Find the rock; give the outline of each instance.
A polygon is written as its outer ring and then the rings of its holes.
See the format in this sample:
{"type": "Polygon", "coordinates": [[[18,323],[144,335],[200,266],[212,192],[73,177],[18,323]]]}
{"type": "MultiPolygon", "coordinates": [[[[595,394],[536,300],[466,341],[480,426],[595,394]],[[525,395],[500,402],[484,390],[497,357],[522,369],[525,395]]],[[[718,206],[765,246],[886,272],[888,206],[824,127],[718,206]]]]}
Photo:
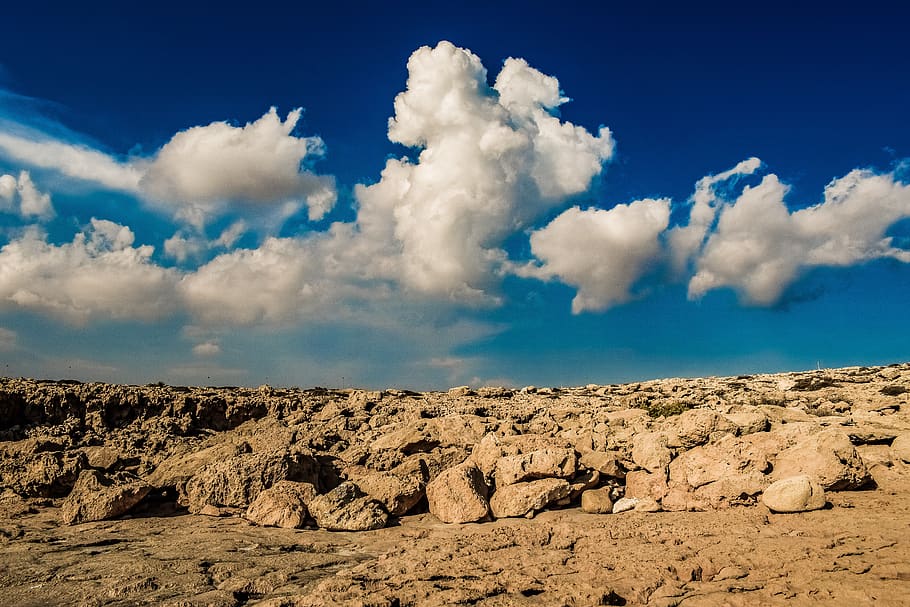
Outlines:
{"type": "Polygon", "coordinates": [[[355,484],[351,482],[345,482],[326,494],[315,497],[308,503],[308,508],[312,516],[321,528],[332,531],[365,531],[378,529],[384,527],[388,521],[388,515],[379,502],[369,497],[355,484]]]}
{"type": "Polygon", "coordinates": [[[581,494],[581,508],[585,513],[602,514],[608,514],[613,512],[613,503],[611,497],[611,490],[608,486],[596,489],[592,489],[585,491],[581,494]]]}
{"type": "Polygon", "coordinates": [[[285,450],[269,453],[248,453],[211,463],[201,468],[185,485],[185,495],[181,495],[182,503],[188,506],[190,513],[196,513],[205,505],[247,508],[260,492],[283,480],[306,482],[318,485],[318,465],[312,457],[303,453],[290,453],[285,450]]]}
{"type": "Polygon", "coordinates": [[[575,452],[571,449],[543,449],[519,455],[502,457],[497,461],[495,477],[497,490],[508,485],[532,479],[549,478],[569,478],[575,474],[577,463],[575,452]]]}
{"type": "Polygon", "coordinates": [[[81,471],[87,466],[87,459],[84,453],[77,451],[65,451],[62,443],[52,440],[27,439],[0,444],[0,487],[8,488],[24,497],[64,497],[69,493],[77,480],[81,471]]]}
{"type": "Polygon", "coordinates": [[[468,462],[448,469],[431,481],[425,489],[430,512],[442,521],[448,523],[464,523],[477,521],[487,516],[489,511],[488,492],[482,473],[478,467],[472,463],[468,462]]]}
{"type": "Polygon", "coordinates": [[[732,432],[736,428],[733,424],[717,412],[710,409],[690,409],[670,419],[666,424],[668,428],[668,439],[666,444],[670,447],[687,449],[705,444],[713,437],[732,432]]]}
{"type": "Polygon", "coordinates": [[[546,478],[533,481],[517,483],[498,488],[490,500],[490,508],[495,518],[523,517],[541,510],[549,504],[569,496],[570,488],[568,481],[554,478],[546,478]]]}
{"type": "Polygon", "coordinates": [[[617,514],[619,513],[633,510],[639,502],[639,498],[623,497],[616,501],[613,507],[612,513],[617,514]]]}
{"type": "Polygon", "coordinates": [[[119,454],[113,449],[103,446],[84,447],[83,451],[86,455],[88,467],[103,470],[109,470],[113,468],[119,463],[120,459],[119,454]]]}
{"type": "Polygon", "coordinates": [[[123,515],[136,505],[153,489],[137,477],[125,473],[109,476],[95,470],[84,470],[80,475],[71,492],[62,505],[60,515],[63,522],[70,525],[113,518],[123,515]]]}
{"type": "Polygon", "coordinates": [[[657,472],[665,469],[672,459],[672,454],[667,445],[667,439],[664,434],[656,432],[643,432],[635,435],[633,439],[632,456],[633,461],[639,466],[651,472],[657,472]]]}
{"type": "Polygon", "coordinates": [[[903,433],[896,437],[891,444],[891,449],[892,459],[895,461],[901,461],[910,464],[910,433],[903,433]]]}
{"type": "Polygon", "coordinates": [[[372,472],[356,476],[352,479],[366,494],[382,503],[387,512],[393,516],[401,516],[405,514],[412,508],[424,497],[427,482],[429,478],[429,472],[426,462],[421,459],[416,459],[405,462],[388,472],[372,472]]]}
{"type": "Polygon", "coordinates": [[[454,414],[438,418],[420,419],[408,423],[379,437],[370,446],[370,451],[396,450],[406,455],[427,452],[441,446],[470,446],[476,444],[489,430],[489,423],[483,418],[473,415],[454,414]]]}
{"type": "Polygon", "coordinates": [[[660,500],[667,494],[668,490],[667,475],[663,471],[652,473],[645,471],[633,471],[626,474],[626,487],[625,494],[627,497],[640,498],[650,498],[656,500],[660,500]]]}
{"type": "Polygon", "coordinates": [[[660,512],[662,508],[656,499],[648,497],[643,498],[639,498],[637,503],[635,504],[634,511],[639,512],[644,512],[649,513],[660,512]]]}
{"type": "Polygon", "coordinates": [[[307,483],[288,481],[279,481],[269,488],[260,492],[249,506],[244,516],[249,521],[262,526],[272,526],[284,528],[300,528],[305,525],[308,515],[307,504],[317,496],[317,491],[314,485],[307,483]]]}
{"type": "Polygon", "coordinates": [[[570,481],[570,494],[569,499],[570,501],[578,499],[582,493],[588,490],[596,488],[600,482],[600,472],[596,470],[589,470],[578,475],[570,481]]]}
{"type": "Polygon", "coordinates": [[[787,513],[804,512],[823,508],[827,502],[823,488],[818,482],[806,475],[801,475],[783,479],[773,483],[763,492],[762,503],[774,512],[787,513]]]}
{"type": "Polygon", "coordinates": [[[487,433],[473,448],[469,460],[481,471],[487,484],[493,483],[497,462],[503,455],[503,450],[500,439],[493,433],[487,433]]]}
{"type": "Polygon", "coordinates": [[[773,476],[775,480],[805,474],[815,478],[827,490],[835,490],[854,489],[862,487],[872,480],[864,463],[846,434],[834,427],[810,435],[803,440],[779,454],[774,464],[773,476]]]}
{"type": "Polygon", "coordinates": [[[767,416],[760,410],[744,410],[746,411],[733,412],[726,414],[726,418],[735,428],[737,434],[741,436],[766,431],[769,427],[769,421],[767,416]]]}
{"type": "Polygon", "coordinates": [[[245,443],[223,442],[197,450],[175,454],[161,461],[152,473],[144,479],[152,486],[156,488],[173,488],[182,489],[186,482],[201,469],[207,465],[232,458],[238,455],[250,452],[250,446],[245,443]]]}
{"type": "Polygon", "coordinates": [[[599,471],[604,476],[621,480],[625,478],[625,473],[615,452],[589,451],[582,454],[579,460],[579,465],[599,471]]]}

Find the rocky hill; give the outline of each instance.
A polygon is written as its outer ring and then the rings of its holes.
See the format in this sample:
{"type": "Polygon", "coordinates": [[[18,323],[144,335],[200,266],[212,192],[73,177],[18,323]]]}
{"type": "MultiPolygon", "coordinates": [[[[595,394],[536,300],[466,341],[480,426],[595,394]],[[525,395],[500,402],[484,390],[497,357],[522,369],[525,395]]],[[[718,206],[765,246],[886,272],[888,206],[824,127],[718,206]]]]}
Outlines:
{"type": "Polygon", "coordinates": [[[446,392],[138,386],[0,379],[0,583],[7,605],[482,605],[744,605],[824,602],[828,604],[905,604],[910,556],[910,364],[728,378],[666,379],[632,384],[565,388],[454,388],[446,392]]]}

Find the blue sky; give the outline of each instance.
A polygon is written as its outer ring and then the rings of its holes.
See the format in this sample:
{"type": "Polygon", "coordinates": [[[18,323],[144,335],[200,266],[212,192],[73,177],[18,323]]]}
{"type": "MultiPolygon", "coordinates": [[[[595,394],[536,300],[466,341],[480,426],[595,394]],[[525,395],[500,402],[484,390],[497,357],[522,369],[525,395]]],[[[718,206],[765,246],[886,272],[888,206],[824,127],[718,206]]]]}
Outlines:
{"type": "Polygon", "coordinates": [[[895,1],[819,9],[771,3],[733,9],[728,4],[600,3],[332,3],[325,5],[262,3],[244,11],[218,11],[186,3],[127,8],[120,3],[43,3],[5,8],[0,50],[0,368],[4,374],[108,381],[441,388],[458,384],[573,385],[680,375],[710,375],[891,362],[910,359],[910,161],[910,91],[904,42],[908,11],[895,1]]]}

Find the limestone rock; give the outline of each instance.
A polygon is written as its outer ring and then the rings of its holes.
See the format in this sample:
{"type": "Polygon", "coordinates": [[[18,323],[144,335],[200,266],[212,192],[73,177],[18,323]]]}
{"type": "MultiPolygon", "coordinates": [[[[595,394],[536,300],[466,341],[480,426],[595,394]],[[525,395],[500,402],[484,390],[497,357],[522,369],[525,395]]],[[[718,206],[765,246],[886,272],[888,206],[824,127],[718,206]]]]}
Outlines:
{"type": "Polygon", "coordinates": [[[569,482],[563,479],[547,478],[533,481],[517,483],[498,488],[490,500],[490,508],[495,518],[519,517],[526,516],[543,509],[549,504],[567,497],[570,491],[569,482]]]}
{"type": "Polygon", "coordinates": [[[613,507],[613,502],[611,498],[611,491],[609,487],[603,487],[596,489],[591,489],[586,491],[581,494],[581,508],[584,512],[596,514],[607,514],[612,513],[613,507]]]}
{"type": "Polygon", "coordinates": [[[315,486],[309,483],[286,481],[279,481],[269,488],[260,492],[250,505],[244,516],[249,521],[259,525],[286,528],[300,528],[304,526],[308,516],[307,504],[313,500],[317,494],[315,486]]]}
{"type": "Polygon", "coordinates": [[[489,511],[488,492],[482,473],[478,467],[472,463],[468,462],[446,470],[429,483],[425,489],[430,512],[442,521],[448,523],[464,523],[477,521],[487,516],[489,511]]]}
{"type": "Polygon", "coordinates": [[[151,487],[137,477],[123,473],[109,476],[95,470],[84,470],[80,475],[71,492],[62,505],[60,513],[63,522],[70,525],[86,522],[104,520],[123,515],[138,503],[151,491],[151,487]]]}
{"type": "Polygon", "coordinates": [[[426,462],[421,459],[416,459],[405,462],[388,472],[372,472],[356,476],[353,480],[368,495],[382,503],[388,513],[393,516],[401,516],[405,514],[412,508],[424,497],[427,482],[429,478],[429,472],[426,462]]]}
{"type": "Polygon", "coordinates": [[[310,455],[299,453],[290,453],[285,450],[269,453],[247,453],[211,463],[203,467],[186,483],[185,494],[180,497],[192,513],[197,512],[205,505],[247,508],[260,492],[283,480],[318,483],[317,465],[310,455]]]}
{"type": "Polygon", "coordinates": [[[656,500],[662,499],[668,493],[668,486],[667,475],[663,471],[652,473],[645,471],[633,471],[626,474],[626,486],[625,495],[629,497],[640,498],[650,498],[656,500]]]}
{"type": "Polygon", "coordinates": [[[77,480],[81,471],[87,466],[87,459],[84,453],[77,451],[66,451],[63,443],[53,440],[27,439],[0,444],[0,487],[8,488],[24,497],[62,497],[68,494],[77,480]]]}
{"type": "Polygon", "coordinates": [[[910,464],[910,433],[904,433],[895,438],[891,445],[891,452],[893,460],[910,464]]]}
{"type": "Polygon", "coordinates": [[[834,427],[812,434],[799,443],[780,453],[775,462],[773,475],[776,480],[804,474],[814,477],[827,490],[857,489],[865,485],[872,479],[865,464],[846,434],[834,427]]]}
{"type": "Polygon", "coordinates": [[[250,446],[245,443],[236,443],[228,441],[209,446],[198,450],[178,453],[168,457],[159,463],[151,475],[144,479],[154,488],[175,488],[182,489],[186,482],[202,468],[210,464],[232,458],[236,456],[250,451],[250,446]]]}
{"type": "Polygon", "coordinates": [[[575,474],[577,463],[575,452],[571,449],[543,449],[518,455],[502,457],[497,461],[495,478],[497,489],[516,483],[532,479],[549,478],[568,478],[575,474]]]}
{"type": "Polygon", "coordinates": [[[807,475],[801,475],[783,479],[773,483],[763,492],[762,501],[771,511],[785,513],[805,512],[822,508],[827,504],[824,490],[819,483],[807,475]]]}
{"type": "Polygon", "coordinates": [[[632,454],[633,461],[639,466],[651,472],[656,472],[665,469],[672,459],[672,454],[667,445],[667,439],[664,434],[657,432],[646,432],[636,434],[633,439],[632,454]]]}
{"type": "Polygon", "coordinates": [[[612,513],[615,514],[619,513],[633,510],[639,502],[638,498],[627,497],[623,497],[616,501],[613,507],[612,513]]]}
{"type": "Polygon", "coordinates": [[[379,502],[369,497],[355,484],[351,482],[345,482],[326,494],[315,497],[309,502],[308,507],[311,515],[321,528],[332,531],[365,531],[378,529],[384,527],[388,521],[388,515],[379,502]]]}
{"type": "Polygon", "coordinates": [[[570,481],[570,500],[577,500],[585,491],[596,488],[599,485],[601,476],[599,471],[595,470],[588,470],[578,475],[570,481]]]}
{"type": "Polygon", "coordinates": [[[666,424],[669,428],[668,446],[671,447],[687,449],[707,443],[712,437],[732,432],[735,428],[733,424],[714,410],[708,409],[690,409],[670,419],[666,424]]]}
{"type": "Polygon", "coordinates": [[[660,512],[662,509],[658,501],[649,497],[645,497],[643,498],[639,498],[634,507],[634,511],[639,512],[653,513],[654,512],[660,512]]]}
{"type": "Polygon", "coordinates": [[[593,451],[589,451],[582,454],[579,460],[580,465],[592,469],[599,471],[602,475],[620,480],[625,478],[625,473],[615,452],[593,451]]]}
{"type": "Polygon", "coordinates": [[[489,430],[489,423],[483,418],[473,415],[452,414],[440,418],[420,419],[408,423],[377,438],[370,446],[371,451],[395,450],[407,455],[417,453],[429,452],[439,446],[470,446],[476,444],[489,430]]]}
{"type": "Polygon", "coordinates": [[[737,434],[741,436],[766,431],[769,427],[769,422],[768,418],[762,411],[753,409],[729,413],[725,415],[726,419],[735,427],[737,434]]]}

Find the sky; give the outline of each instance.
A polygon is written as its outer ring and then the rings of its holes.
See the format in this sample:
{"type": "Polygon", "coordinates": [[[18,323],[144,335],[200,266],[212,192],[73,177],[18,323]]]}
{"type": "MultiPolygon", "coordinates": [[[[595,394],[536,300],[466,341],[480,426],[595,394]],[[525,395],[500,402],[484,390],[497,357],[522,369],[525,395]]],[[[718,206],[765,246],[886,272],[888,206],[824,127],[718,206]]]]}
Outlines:
{"type": "Polygon", "coordinates": [[[234,11],[182,3],[33,3],[4,7],[0,45],[0,375],[140,383],[443,388],[460,385],[586,385],[678,376],[726,375],[910,361],[910,87],[905,40],[908,9],[896,2],[817,6],[797,3],[525,2],[265,3],[234,11]]]}

